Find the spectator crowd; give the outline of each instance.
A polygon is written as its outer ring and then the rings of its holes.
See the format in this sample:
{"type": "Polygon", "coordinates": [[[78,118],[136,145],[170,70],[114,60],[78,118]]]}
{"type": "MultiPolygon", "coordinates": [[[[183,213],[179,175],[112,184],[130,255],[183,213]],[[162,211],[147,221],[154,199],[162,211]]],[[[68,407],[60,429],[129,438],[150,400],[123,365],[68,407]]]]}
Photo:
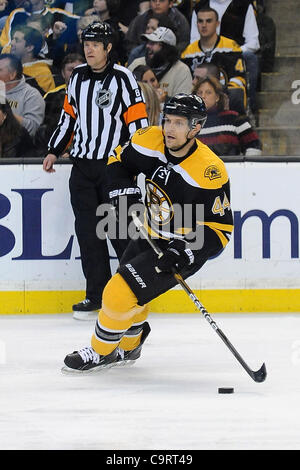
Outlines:
{"type": "Polygon", "coordinates": [[[257,109],[256,94],[259,88],[261,71],[272,71],[272,48],[267,56],[261,53],[267,49],[260,42],[265,36],[260,28],[264,5],[263,0],[102,0],[0,0],[0,157],[46,157],[49,140],[58,123],[67,87],[74,68],[85,63],[81,39],[82,31],[96,20],[108,23],[113,31],[113,45],[109,60],[128,68],[135,75],[145,99],[150,125],[160,125],[164,101],[178,93],[193,93],[203,98],[208,110],[208,118],[198,138],[219,155],[259,155],[262,151],[262,145],[255,129],[257,109]]]}

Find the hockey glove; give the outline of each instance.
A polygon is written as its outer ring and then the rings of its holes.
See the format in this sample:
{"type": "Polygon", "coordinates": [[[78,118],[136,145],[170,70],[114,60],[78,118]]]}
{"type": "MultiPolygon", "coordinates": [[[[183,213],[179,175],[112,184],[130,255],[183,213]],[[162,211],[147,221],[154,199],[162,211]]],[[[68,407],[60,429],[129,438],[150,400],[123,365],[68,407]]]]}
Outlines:
{"type": "Polygon", "coordinates": [[[192,250],[186,247],[186,241],[177,239],[169,242],[168,247],[164,253],[159,257],[157,261],[156,268],[157,272],[170,272],[178,271],[187,266],[193,264],[194,260],[194,256],[192,250]]]}
{"type": "Polygon", "coordinates": [[[128,187],[130,188],[117,189],[109,192],[109,198],[112,205],[115,211],[115,215],[118,221],[120,217],[120,213],[124,211],[124,214],[127,216],[131,206],[135,204],[142,204],[142,198],[141,191],[139,187],[128,187]]]}

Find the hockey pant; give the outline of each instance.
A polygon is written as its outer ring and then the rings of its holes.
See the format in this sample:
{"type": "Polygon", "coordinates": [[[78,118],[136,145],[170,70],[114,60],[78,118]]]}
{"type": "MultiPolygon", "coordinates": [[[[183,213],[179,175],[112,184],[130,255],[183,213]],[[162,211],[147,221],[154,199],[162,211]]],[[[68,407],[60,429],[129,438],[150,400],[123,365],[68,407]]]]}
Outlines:
{"type": "MultiPolygon", "coordinates": [[[[146,240],[138,239],[130,242],[122,257],[118,271],[107,284],[103,292],[102,307],[99,313],[91,343],[94,350],[101,355],[106,355],[113,351],[118,346],[127,351],[136,348],[140,343],[142,331],[142,326],[147,317],[149,310],[149,302],[178,284],[173,275],[168,273],[157,273],[155,269],[157,256],[146,240]]],[[[180,272],[185,279],[200,269],[207,259],[200,255],[192,266],[185,268],[180,272]]]]}

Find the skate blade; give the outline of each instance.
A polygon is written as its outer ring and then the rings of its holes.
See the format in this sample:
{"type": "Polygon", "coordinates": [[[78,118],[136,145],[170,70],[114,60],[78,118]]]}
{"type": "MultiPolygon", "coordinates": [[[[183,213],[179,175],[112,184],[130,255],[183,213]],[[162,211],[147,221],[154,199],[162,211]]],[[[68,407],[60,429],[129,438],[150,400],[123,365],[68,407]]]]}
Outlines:
{"type": "Polygon", "coordinates": [[[73,319],[81,321],[95,321],[98,317],[98,311],[86,312],[73,311],[73,319]]]}
{"type": "Polygon", "coordinates": [[[62,374],[67,375],[91,375],[100,373],[113,367],[117,365],[117,363],[110,363],[112,364],[103,365],[86,370],[79,370],[70,368],[67,366],[63,366],[61,369],[62,374]]]}
{"type": "Polygon", "coordinates": [[[115,366],[122,367],[127,366],[131,366],[135,364],[136,360],[126,360],[124,361],[120,361],[115,364],[115,366]]]}

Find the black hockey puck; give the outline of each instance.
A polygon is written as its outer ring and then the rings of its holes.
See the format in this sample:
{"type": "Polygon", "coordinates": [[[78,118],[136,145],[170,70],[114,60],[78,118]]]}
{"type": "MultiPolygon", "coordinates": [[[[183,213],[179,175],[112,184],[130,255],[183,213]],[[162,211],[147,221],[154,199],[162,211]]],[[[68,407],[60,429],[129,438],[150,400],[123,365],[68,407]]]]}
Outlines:
{"type": "Polygon", "coordinates": [[[234,393],[234,388],[228,388],[222,387],[224,388],[218,388],[218,393],[221,394],[230,394],[234,393]]]}

